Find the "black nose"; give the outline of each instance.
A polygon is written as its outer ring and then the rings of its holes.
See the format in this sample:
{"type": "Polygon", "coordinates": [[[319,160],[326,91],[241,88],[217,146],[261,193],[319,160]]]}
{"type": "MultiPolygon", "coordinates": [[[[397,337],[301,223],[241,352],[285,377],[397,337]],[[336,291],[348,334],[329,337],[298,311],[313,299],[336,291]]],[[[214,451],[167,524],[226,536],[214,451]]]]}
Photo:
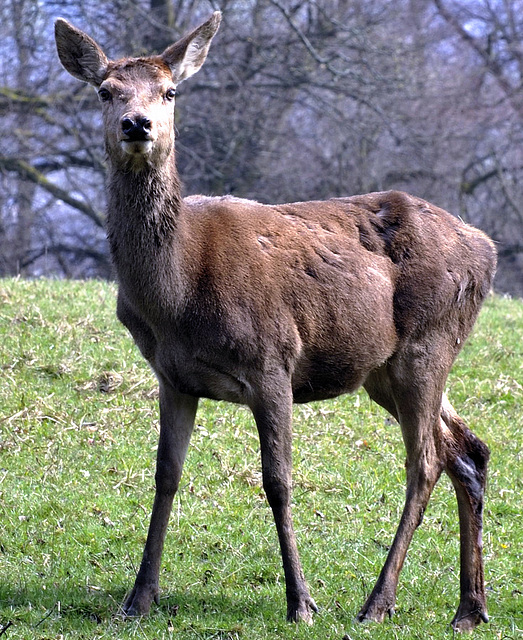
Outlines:
{"type": "Polygon", "coordinates": [[[128,140],[134,141],[145,140],[147,139],[152,127],[150,119],[142,115],[137,115],[135,116],[125,116],[121,122],[122,131],[128,140]]]}

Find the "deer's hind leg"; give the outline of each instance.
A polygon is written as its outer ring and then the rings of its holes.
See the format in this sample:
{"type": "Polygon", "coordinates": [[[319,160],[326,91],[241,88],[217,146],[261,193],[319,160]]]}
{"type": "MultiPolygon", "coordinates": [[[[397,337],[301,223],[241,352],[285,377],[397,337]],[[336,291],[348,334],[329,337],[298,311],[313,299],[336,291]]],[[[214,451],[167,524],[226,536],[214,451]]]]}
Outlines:
{"type": "Polygon", "coordinates": [[[452,624],[454,630],[470,631],[481,622],[487,622],[482,550],[482,513],[489,451],[485,444],[471,432],[450,404],[441,390],[446,378],[445,369],[441,367],[439,378],[433,378],[434,368],[423,365],[423,360],[402,358],[372,373],[364,385],[371,398],[386,409],[400,422],[407,453],[407,495],[404,511],[391,550],[374,589],[358,615],[360,621],[367,619],[380,621],[393,611],[397,583],[406,552],[415,529],[420,522],[433,488],[444,468],[453,483],[457,497],[460,523],[460,603],[452,624]]]}
{"type": "Polygon", "coordinates": [[[371,374],[364,385],[371,398],[388,410],[400,423],[406,450],[406,466],[407,484],[405,504],[397,531],[385,563],[374,588],[357,616],[358,621],[371,620],[381,622],[387,616],[393,616],[398,580],[413,534],[421,522],[433,489],[444,469],[444,457],[442,451],[440,420],[440,411],[443,380],[435,380],[427,369],[428,363],[417,355],[411,357],[403,356],[397,356],[386,365],[371,374]]]}
{"type": "Polygon", "coordinates": [[[441,413],[441,425],[446,444],[447,458],[445,469],[455,488],[458,504],[460,527],[460,603],[452,624],[454,629],[462,631],[470,631],[482,622],[488,622],[484,584],[482,545],[483,506],[489,451],[486,445],[471,432],[444,396],[441,413]]]}

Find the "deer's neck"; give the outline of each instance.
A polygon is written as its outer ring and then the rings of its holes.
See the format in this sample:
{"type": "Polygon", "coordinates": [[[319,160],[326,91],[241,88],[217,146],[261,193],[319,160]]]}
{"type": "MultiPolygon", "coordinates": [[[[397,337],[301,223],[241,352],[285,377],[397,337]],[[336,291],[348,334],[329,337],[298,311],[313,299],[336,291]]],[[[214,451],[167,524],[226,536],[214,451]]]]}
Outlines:
{"type": "Polygon", "coordinates": [[[108,203],[107,232],[114,264],[120,281],[128,293],[143,291],[157,298],[163,289],[172,291],[176,283],[172,281],[179,272],[177,263],[180,253],[177,249],[180,233],[180,221],[182,209],[181,187],[173,155],[168,162],[159,166],[145,166],[139,171],[130,171],[110,164],[108,180],[108,203]]]}

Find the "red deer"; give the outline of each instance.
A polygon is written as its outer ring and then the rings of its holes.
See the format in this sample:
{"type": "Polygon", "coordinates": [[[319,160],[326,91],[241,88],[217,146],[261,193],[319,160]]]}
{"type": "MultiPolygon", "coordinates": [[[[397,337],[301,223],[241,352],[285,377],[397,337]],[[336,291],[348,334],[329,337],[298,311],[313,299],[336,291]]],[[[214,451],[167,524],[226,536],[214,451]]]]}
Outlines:
{"type": "Polygon", "coordinates": [[[221,19],[219,12],[159,55],[110,61],[93,39],[61,18],[55,22],[58,57],[69,74],[96,87],[102,108],[108,166],[107,234],[119,284],[117,314],[159,379],[160,430],[155,481],[156,491],[146,544],[135,584],[122,609],[129,617],[148,613],[153,600],[158,601],[160,561],[173,498],[178,487],[200,397],[245,404],[252,410],[260,438],[263,486],[275,520],[285,574],[288,620],[310,622],[317,607],[306,583],[299,558],[291,513],[292,404],[331,398],[362,387],[400,423],[406,450],[407,487],[405,504],[397,532],[376,585],[357,616],[359,620],[381,621],[394,611],[398,578],[410,543],[441,472],[448,473],[455,489],[459,510],[461,549],[460,603],[452,623],[456,630],[469,630],[487,619],[482,552],[482,516],[489,450],[470,430],[445,398],[444,388],[450,368],[470,331],[492,282],[496,259],[493,243],[482,233],[422,199],[394,191],[320,201],[270,205],[232,197],[182,196],[175,160],[174,109],[176,86],[201,68],[221,19]]]}

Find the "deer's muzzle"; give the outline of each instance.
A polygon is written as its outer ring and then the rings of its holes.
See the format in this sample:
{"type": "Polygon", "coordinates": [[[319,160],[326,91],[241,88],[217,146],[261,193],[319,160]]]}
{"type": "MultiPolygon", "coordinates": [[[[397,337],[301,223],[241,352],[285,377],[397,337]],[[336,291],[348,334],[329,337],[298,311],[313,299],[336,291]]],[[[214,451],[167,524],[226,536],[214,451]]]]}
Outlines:
{"type": "Polygon", "coordinates": [[[124,136],[123,141],[144,141],[150,139],[152,127],[152,122],[147,116],[141,115],[125,115],[121,121],[121,128],[124,136]]]}

